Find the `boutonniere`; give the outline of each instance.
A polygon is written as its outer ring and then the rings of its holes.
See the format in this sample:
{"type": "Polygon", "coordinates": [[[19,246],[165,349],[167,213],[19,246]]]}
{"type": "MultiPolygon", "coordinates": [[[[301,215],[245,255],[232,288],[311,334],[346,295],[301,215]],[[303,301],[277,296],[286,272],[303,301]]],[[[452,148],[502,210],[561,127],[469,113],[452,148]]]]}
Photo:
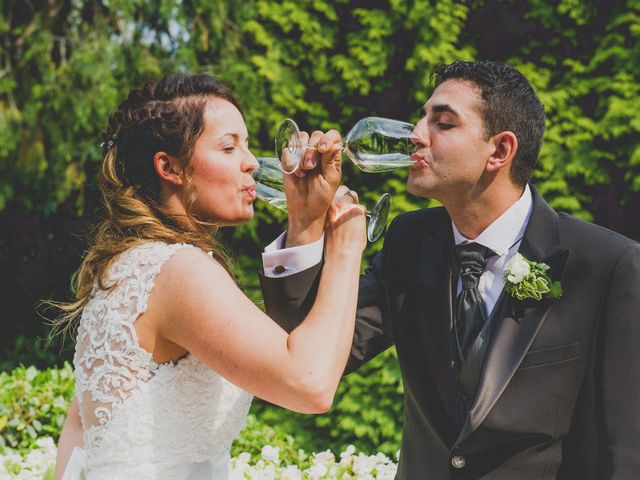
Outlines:
{"type": "Polygon", "coordinates": [[[539,301],[545,299],[558,299],[562,294],[562,288],[559,281],[552,281],[547,272],[550,268],[548,264],[535,262],[529,260],[519,253],[516,253],[509,261],[506,266],[504,273],[506,291],[514,298],[521,301],[529,299],[535,301],[539,301]]]}

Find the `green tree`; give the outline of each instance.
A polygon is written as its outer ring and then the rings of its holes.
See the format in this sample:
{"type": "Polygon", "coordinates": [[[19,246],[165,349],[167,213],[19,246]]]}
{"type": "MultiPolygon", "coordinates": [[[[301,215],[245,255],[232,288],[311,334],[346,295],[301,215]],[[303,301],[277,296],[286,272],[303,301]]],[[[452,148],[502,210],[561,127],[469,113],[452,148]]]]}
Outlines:
{"type": "MultiPolygon", "coordinates": [[[[640,1],[514,0],[248,0],[240,3],[227,0],[4,0],[0,10],[0,238],[0,281],[18,284],[31,256],[22,245],[9,250],[7,218],[67,219],[70,214],[92,221],[97,200],[94,178],[100,163],[100,135],[110,114],[131,88],[161,75],[185,71],[210,73],[232,85],[241,101],[255,154],[271,155],[274,128],[282,117],[294,117],[304,130],[336,128],[345,133],[359,118],[372,114],[413,121],[431,92],[430,73],[435,65],[459,59],[488,59],[509,61],[530,79],[548,112],[547,132],[534,182],[553,206],[584,218],[607,223],[629,235],[640,237],[640,227],[624,218],[628,212],[640,212],[640,1]]],[[[255,407],[267,418],[290,426],[294,435],[303,427],[314,432],[307,437],[337,444],[351,438],[363,449],[393,452],[397,442],[401,410],[401,387],[393,353],[385,354],[343,382],[333,411],[337,418],[297,416],[261,405],[255,407]]],[[[255,222],[220,233],[236,254],[235,269],[244,290],[257,302],[261,302],[256,272],[263,246],[280,232],[286,217],[257,202],[255,222]]],[[[371,203],[383,190],[393,194],[393,215],[425,206],[430,202],[405,195],[406,170],[382,175],[364,175],[347,165],[344,182],[359,191],[364,203],[371,203]]],[[[30,328],[40,320],[27,309],[5,308],[0,323],[15,334],[32,335],[30,328]],[[33,317],[27,322],[16,321],[15,314],[33,317]]],[[[33,302],[54,292],[53,284],[33,292],[33,302]]],[[[46,265],[54,280],[58,271],[50,260],[46,265]]],[[[380,242],[367,249],[367,259],[381,246],[380,242]]],[[[12,305],[15,295],[2,298],[1,305],[12,305]]],[[[12,358],[26,358],[11,345],[12,358]]],[[[66,289],[68,278],[56,279],[66,289]]]]}

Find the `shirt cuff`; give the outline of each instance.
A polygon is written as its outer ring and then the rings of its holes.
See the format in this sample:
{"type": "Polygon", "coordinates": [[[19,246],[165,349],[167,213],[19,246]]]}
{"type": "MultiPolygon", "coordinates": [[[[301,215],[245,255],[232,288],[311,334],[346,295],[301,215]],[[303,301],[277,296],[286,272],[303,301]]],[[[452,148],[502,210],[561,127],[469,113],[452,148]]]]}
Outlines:
{"type": "Polygon", "coordinates": [[[322,258],[324,242],[324,233],[318,241],[307,244],[288,248],[284,248],[286,236],[286,232],[284,232],[263,250],[262,255],[264,276],[271,278],[279,278],[288,276],[305,270],[319,263],[322,258]]]}

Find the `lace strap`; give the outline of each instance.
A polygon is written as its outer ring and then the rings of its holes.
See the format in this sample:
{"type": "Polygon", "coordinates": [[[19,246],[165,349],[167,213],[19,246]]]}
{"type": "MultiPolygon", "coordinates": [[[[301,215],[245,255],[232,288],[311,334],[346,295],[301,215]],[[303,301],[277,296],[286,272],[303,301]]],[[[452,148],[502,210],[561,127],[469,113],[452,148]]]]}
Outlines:
{"type": "Polygon", "coordinates": [[[133,269],[141,288],[140,293],[136,300],[137,302],[135,316],[132,320],[134,322],[140,315],[146,311],[149,297],[155,283],[155,279],[164,264],[181,248],[196,248],[188,244],[167,244],[160,242],[153,242],[142,246],[137,249],[135,261],[137,267],[133,269]]]}

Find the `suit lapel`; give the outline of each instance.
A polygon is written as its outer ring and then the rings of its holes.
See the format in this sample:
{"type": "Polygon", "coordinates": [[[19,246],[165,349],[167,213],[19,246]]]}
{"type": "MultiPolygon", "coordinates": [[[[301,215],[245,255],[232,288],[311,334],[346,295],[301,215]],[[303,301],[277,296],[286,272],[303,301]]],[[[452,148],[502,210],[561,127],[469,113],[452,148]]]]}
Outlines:
{"type": "MultiPolygon", "coordinates": [[[[514,299],[510,297],[503,304],[501,315],[495,318],[494,334],[488,350],[478,388],[477,393],[457,442],[461,442],[480,426],[507,386],[534,340],[550,310],[551,304],[543,301],[520,307],[514,299]]],[[[531,187],[533,194],[533,210],[518,252],[527,259],[548,264],[551,268],[549,272],[552,279],[561,280],[569,252],[561,248],[558,224],[558,216],[541,197],[535,189],[531,187]]]]}
{"type": "Polygon", "coordinates": [[[453,419],[453,405],[450,379],[449,358],[449,332],[452,322],[451,277],[450,246],[452,242],[452,235],[449,217],[433,234],[425,233],[422,239],[418,271],[419,279],[417,303],[420,307],[419,320],[424,327],[422,339],[430,373],[436,385],[438,392],[449,415],[453,419]]]}

